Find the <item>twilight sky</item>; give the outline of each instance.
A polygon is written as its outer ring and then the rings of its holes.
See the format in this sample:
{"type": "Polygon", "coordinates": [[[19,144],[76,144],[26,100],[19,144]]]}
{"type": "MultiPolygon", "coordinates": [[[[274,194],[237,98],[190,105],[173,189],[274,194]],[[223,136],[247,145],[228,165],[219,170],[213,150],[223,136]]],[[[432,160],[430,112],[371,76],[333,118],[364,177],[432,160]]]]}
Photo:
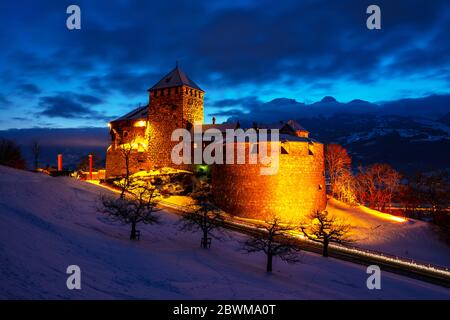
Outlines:
{"type": "Polygon", "coordinates": [[[359,99],[376,102],[450,94],[450,2],[446,0],[396,0],[288,1],[240,0],[183,1],[113,0],[107,1],[1,0],[0,8],[0,129],[38,127],[71,127],[106,126],[106,122],[148,101],[146,90],[175,66],[178,59],[182,69],[206,92],[205,116],[208,123],[212,114],[220,115],[219,120],[251,110],[255,112],[274,99],[287,98],[295,102],[309,104],[330,95],[343,102],[359,99]],[[80,5],[82,13],[82,30],[69,31],[66,27],[66,7],[71,4],[80,5]],[[371,4],[380,5],[382,14],[382,30],[367,30],[366,25],[366,7],[371,4]]]}

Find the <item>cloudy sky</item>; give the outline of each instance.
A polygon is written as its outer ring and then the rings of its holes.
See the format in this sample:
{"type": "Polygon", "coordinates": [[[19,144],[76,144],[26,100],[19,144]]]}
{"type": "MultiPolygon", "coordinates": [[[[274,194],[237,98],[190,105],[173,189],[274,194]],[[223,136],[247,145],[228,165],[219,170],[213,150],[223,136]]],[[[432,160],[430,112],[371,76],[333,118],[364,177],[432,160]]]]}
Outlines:
{"type": "Polygon", "coordinates": [[[1,0],[0,8],[0,129],[36,127],[76,127],[105,126],[107,121],[147,102],[147,90],[179,61],[182,68],[206,93],[205,116],[220,115],[219,120],[251,110],[257,112],[256,106],[263,106],[274,99],[285,98],[294,103],[312,103],[330,95],[343,102],[359,99],[376,102],[450,94],[450,2],[437,0],[416,1],[398,0],[289,1],[239,0],[182,1],[112,0],[107,1],[1,0]],[[71,4],[80,5],[82,13],[82,30],[69,31],[66,27],[66,7],[71,4]],[[380,5],[382,14],[382,30],[366,29],[366,7],[371,4],[380,5]]]}

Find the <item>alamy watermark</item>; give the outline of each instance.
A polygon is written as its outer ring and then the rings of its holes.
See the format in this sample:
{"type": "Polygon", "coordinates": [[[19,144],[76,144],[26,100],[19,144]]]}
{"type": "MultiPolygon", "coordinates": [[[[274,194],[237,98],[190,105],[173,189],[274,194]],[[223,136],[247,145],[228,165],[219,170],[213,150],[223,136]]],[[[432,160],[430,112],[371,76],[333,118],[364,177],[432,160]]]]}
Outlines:
{"type": "Polygon", "coordinates": [[[375,265],[371,265],[367,267],[366,273],[371,275],[367,278],[366,283],[366,285],[369,290],[375,290],[373,289],[380,290],[381,288],[381,271],[379,266],[375,265]]]}
{"type": "Polygon", "coordinates": [[[79,266],[77,265],[69,265],[66,270],[66,273],[69,274],[69,275],[66,281],[66,285],[69,290],[81,290],[81,270],[79,266]]]}
{"type": "Polygon", "coordinates": [[[66,13],[70,15],[67,17],[66,23],[66,27],[70,30],[80,30],[81,28],[81,10],[79,6],[77,5],[71,5],[67,7],[66,12],[66,13]]]}
{"type": "Polygon", "coordinates": [[[177,165],[184,164],[260,164],[260,175],[273,175],[277,173],[279,168],[279,155],[281,147],[278,128],[269,130],[265,129],[249,129],[245,131],[242,129],[226,129],[224,138],[223,132],[218,129],[213,128],[203,131],[201,125],[195,125],[193,132],[180,128],[173,131],[171,137],[171,141],[180,142],[173,147],[171,154],[172,163],[177,165]]]}
{"type": "Polygon", "coordinates": [[[366,25],[369,30],[374,30],[374,29],[378,30],[381,29],[381,10],[379,6],[377,5],[371,5],[367,7],[366,13],[371,15],[367,18],[366,25]]]}

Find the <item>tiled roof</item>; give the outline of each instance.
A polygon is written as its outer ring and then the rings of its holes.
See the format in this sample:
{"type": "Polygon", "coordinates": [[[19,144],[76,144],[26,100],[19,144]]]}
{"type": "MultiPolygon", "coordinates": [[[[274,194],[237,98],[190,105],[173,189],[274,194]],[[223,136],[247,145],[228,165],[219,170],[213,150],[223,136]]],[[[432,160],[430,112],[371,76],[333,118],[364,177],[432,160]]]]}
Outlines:
{"type": "Polygon", "coordinates": [[[149,89],[149,91],[156,89],[161,89],[166,88],[177,87],[185,85],[191,88],[199,90],[203,92],[203,90],[194,82],[180,69],[178,64],[173,70],[166,75],[158,82],[154,86],[149,89]]]}
{"type": "Polygon", "coordinates": [[[147,119],[148,113],[148,105],[146,105],[137,108],[121,117],[118,118],[112,121],[113,122],[119,121],[134,120],[147,119]]]}

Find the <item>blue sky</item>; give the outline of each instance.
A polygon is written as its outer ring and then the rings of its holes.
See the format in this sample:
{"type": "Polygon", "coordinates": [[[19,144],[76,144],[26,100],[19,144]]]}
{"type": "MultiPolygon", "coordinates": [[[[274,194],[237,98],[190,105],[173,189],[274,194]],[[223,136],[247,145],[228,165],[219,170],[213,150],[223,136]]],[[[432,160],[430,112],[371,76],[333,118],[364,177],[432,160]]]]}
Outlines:
{"type": "Polygon", "coordinates": [[[277,98],[295,99],[298,103],[312,103],[330,95],[343,102],[359,99],[374,102],[450,94],[450,3],[446,1],[362,1],[298,1],[250,1],[83,1],[5,0],[0,2],[0,129],[38,127],[72,127],[105,126],[108,121],[148,101],[147,90],[180,61],[181,68],[206,92],[205,119],[220,113],[219,120],[224,120],[237,112],[258,112],[259,107],[277,98]],[[66,7],[71,4],[80,5],[82,13],[82,30],[70,31],[66,28],[66,7]],[[366,28],[366,7],[374,3],[380,6],[382,14],[382,29],[371,31],[366,28]]]}

